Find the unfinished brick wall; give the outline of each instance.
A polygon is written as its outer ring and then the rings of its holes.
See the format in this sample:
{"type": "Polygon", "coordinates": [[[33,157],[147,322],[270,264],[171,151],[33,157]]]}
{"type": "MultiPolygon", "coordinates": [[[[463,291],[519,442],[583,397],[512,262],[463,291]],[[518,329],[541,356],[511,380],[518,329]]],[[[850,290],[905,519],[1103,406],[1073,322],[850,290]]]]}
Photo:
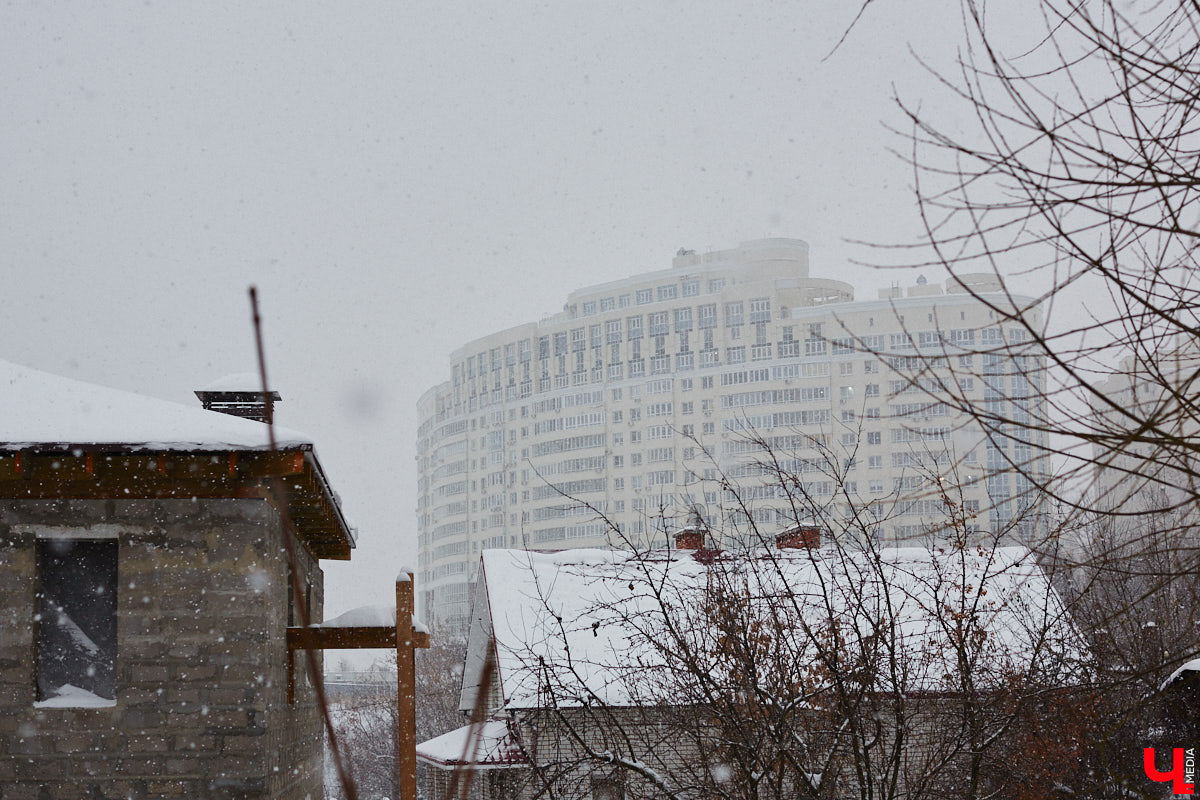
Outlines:
{"type": "MultiPolygon", "coordinates": [[[[287,566],[278,514],[263,500],[6,501],[0,504],[0,800],[91,797],[322,798],[321,722],[302,666],[298,671],[296,705],[286,704],[287,566]],[[39,532],[95,529],[101,526],[118,541],[116,707],[92,709],[34,709],[36,657],[33,623],[37,585],[36,543],[39,532]]],[[[313,619],[321,619],[323,584],[317,563],[302,552],[300,575],[310,585],[313,619]]]]}

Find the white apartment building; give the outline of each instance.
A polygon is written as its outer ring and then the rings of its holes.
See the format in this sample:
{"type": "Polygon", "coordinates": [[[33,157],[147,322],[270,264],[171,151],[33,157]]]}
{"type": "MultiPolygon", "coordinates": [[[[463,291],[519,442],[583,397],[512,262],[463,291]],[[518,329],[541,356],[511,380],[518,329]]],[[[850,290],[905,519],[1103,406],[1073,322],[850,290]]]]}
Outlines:
{"type": "Polygon", "coordinates": [[[994,276],[962,276],[943,287],[925,283],[886,290],[875,300],[857,301],[849,283],[810,275],[807,243],[792,239],[766,239],[703,255],[681,250],[668,269],[577,290],[558,314],[470,342],[451,354],[450,379],[426,392],[419,401],[417,508],[421,597],[428,617],[457,626],[465,623],[472,572],[484,548],[517,547],[544,550],[623,544],[653,545],[695,506],[716,529],[746,535],[755,525],[771,533],[784,525],[814,520],[833,535],[870,536],[897,542],[926,536],[948,525],[947,498],[968,532],[1007,534],[1032,500],[1031,484],[1011,465],[1035,462],[1042,450],[1021,434],[988,435],[960,410],[966,402],[1007,414],[1009,402],[1032,403],[1042,380],[1040,364],[1012,353],[1024,336],[997,309],[1031,307],[1032,299],[1007,295],[994,276]],[[765,443],[781,473],[763,467],[765,443]]]}
{"type": "MultiPolygon", "coordinates": [[[[1098,396],[1091,400],[1092,419],[1088,431],[1094,439],[1092,457],[1095,468],[1094,493],[1099,510],[1127,515],[1146,515],[1149,527],[1161,525],[1162,512],[1178,512],[1189,520],[1194,518],[1195,497],[1199,496],[1197,461],[1192,444],[1200,433],[1194,398],[1200,378],[1200,347],[1190,342],[1179,347],[1167,341],[1139,358],[1128,356],[1121,360],[1111,377],[1097,385],[1098,396]]],[[[1138,520],[1126,519],[1121,524],[1132,537],[1139,529],[1138,520]]]]}

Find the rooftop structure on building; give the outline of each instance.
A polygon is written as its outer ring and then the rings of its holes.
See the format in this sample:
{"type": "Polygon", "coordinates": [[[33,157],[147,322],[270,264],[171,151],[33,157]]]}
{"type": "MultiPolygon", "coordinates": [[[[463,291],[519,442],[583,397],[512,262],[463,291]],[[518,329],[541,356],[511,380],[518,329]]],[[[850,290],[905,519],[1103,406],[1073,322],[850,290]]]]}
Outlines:
{"type": "Polygon", "coordinates": [[[581,289],[570,295],[561,313],[471,341],[450,354],[449,380],[428,390],[419,401],[417,520],[425,613],[441,624],[465,625],[473,566],[483,548],[520,547],[540,550],[656,544],[681,525],[693,508],[715,529],[753,541],[757,529],[808,526],[835,535],[905,542],[942,530],[955,535],[1014,536],[1033,492],[1030,483],[1011,464],[1037,465],[1017,437],[989,435],[961,411],[965,404],[991,402],[1000,413],[1013,396],[1036,403],[1041,364],[1031,357],[1017,365],[1009,355],[1025,334],[1013,314],[1040,324],[1040,310],[1033,299],[1010,294],[994,275],[968,275],[882,290],[876,299],[858,301],[850,283],[811,274],[808,244],[794,239],[765,239],[702,255],[682,248],[669,268],[581,289]],[[953,485],[955,514],[948,513],[946,488],[953,485]]]}
{"type": "Polygon", "coordinates": [[[323,795],[322,725],[311,676],[292,656],[289,634],[305,618],[321,621],[324,595],[321,559],[349,560],[355,539],[308,436],[276,428],[277,448],[270,448],[266,424],[77,381],[0,361],[0,653],[0,716],[11,723],[0,729],[0,766],[5,796],[53,797],[170,796],[204,798],[254,797],[290,800],[323,795]],[[296,559],[285,556],[288,541],[296,541],[296,559]],[[293,578],[303,589],[302,600],[292,594],[293,578]]]}

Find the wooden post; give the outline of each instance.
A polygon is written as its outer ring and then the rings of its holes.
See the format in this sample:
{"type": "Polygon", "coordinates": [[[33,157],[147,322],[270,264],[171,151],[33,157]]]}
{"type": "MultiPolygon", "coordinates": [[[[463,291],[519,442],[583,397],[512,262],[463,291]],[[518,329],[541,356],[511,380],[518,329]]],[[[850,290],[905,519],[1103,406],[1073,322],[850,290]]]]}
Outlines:
{"type": "Polygon", "coordinates": [[[415,685],[415,646],[413,625],[414,605],[414,576],[412,572],[403,572],[397,577],[396,588],[397,713],[398,717],[396,771],[396,782],[400,800],[417,800],[416,774],[415,685]]]}

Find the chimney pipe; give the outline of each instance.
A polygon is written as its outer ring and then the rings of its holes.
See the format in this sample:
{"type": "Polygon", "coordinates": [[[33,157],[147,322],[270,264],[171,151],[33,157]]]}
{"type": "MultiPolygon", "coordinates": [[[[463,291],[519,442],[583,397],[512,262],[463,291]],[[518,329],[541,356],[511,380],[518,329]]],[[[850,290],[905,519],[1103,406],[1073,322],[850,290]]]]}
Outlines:
{"type": "Polygon", "coordinates": [[[697,551],[705,549],[706,539],[710,530],[697,508],[693,507],[684,526],[674,532],[675,549],[697,551]]]}
{"type": "Polygon", "coordinates": [[[273,416],[274,404],[282,399],[278,391],[270,391],[264,396],[261,387],[261,379],[256,373],[240,373],[224,377],[195,392],[204,409],[265,423],[269,413],[273,416]]]}

